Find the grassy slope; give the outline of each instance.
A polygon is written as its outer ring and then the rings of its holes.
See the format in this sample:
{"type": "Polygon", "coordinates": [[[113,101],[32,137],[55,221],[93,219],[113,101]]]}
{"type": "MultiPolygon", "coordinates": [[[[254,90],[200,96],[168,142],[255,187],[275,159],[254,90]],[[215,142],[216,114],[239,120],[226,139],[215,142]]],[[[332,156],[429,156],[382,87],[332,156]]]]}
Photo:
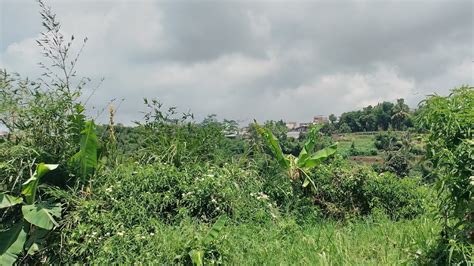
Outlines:
{"type": "Polygon", "coordinates": [[[414,261],[416,252],[434,240],[436,234],[435,225],[427,219],[421,219],[396,222],[388,221],[373,223],[364,221],[344,226],[339,226],[332,223],[326,223],[313,226],[307,226],[300,229],[290,225],[273,228],[264,228],[243,226],[234,228],[228,238],[228,246],[231,255],[229,259],[231,263],[240,264],[301,264],[312,265],[316,264],[325,265],[333,264],[340,265],[398,265],[404,262],[409,263],[414,261]]]}
{"type": "Polygon", "coordinates": [[[350,134],[344,134],[344,136],[342,139],[338,140],[339,144],[338,149],[341,154],[349,154],[349,152],[352,142],[354,142],[355,148],[360,151],[369,151],[373,149],[376,149],[374,144],[374,140],[375,136],[373,135],[360,135],[352,133],[350,134]]]}
{"type": "MultiPolygon", "coordinates": [[[[411,264],[416,262],[416,253],[421,251],[434,241],[438,226],[431,219],[423,218],[394,222],[378,217],[375,221],[366,220],[343,225],[328,221],[317,224],[300,227],[290,220],[285,220],[278,223],[258,225],[254,224],[228,225],[224,229],[215,245],[218,252],[223,255],[224,264],[241,265],[283,265],[294,264],[317,265],[390,265],[411,264]]],[[[178,226],[156,224],[152,234],[136,228],[125,231],[123,235],[113,235],[95,241],[95,258],[90,258],[92,263],[108,263],[112,257],[115,262],[128,263],[150,262],[159,263],[171,263],[177,255],[188,253],[186,246],[189,241],[205,234],[207,229],[201,225],[189,222],[185,222],[178,226]]]]}

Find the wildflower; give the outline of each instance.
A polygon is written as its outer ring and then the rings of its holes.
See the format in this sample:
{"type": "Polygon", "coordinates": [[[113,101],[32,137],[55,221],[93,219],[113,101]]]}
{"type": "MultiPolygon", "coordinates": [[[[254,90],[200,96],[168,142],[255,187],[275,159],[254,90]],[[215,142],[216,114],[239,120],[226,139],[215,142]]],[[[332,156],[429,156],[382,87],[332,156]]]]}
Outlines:
{"type": "Polygon", "coordinates": [[[119,236],[123,236],[124,234],[124,232],[118,232],[117,235],[119,236]]]}
{"type": "Polygon", "coordinates": [[[155,235],[152,231],[150,234],[150,236],[154,236],[155,235]]]}
{"type": "Polygon", "coordinates": [[[110,192],[108,193],[112,192],[113,188],[112,190],[112,187],[110,187],[106,189],[106,192],[110,192]]]}
{"type": "Polygon", "coordinates": [[[190,191],[191,192],[183,193],[182,194],[183,199],[184,197],[189,196],[193,194],[194,194],[194,193],[190,191]]]}
{"type": "Polygon", "coordinates": [[[261,193],[260,191],[259,196],[257,196],[257,200],[258,199],[268,200],[269,198],[269,196],[262,192],[261,193]]]}
{"type": "Polygon", "coordinates": [[[470,179],[470,183],[473,187],[474,185],[474,176],[471,176],[470,179]]]}

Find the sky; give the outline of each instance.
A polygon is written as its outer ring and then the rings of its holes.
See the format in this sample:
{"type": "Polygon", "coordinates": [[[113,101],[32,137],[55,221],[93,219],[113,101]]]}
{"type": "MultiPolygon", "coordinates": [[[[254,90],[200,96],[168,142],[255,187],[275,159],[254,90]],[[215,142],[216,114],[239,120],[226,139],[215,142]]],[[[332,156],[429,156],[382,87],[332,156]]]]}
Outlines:
{"type": "MultiPolygon", "coordinates": [[[[78,74],[93,79],[83,92],[87,99],[104,77],[104,80],[87,103],[90,116],[104,122],[108,118],[101,111],[113,98],[118,107],[116,120],[128,124],[143,117],[143,98],[157,98],[167,106],[177,106],[181,112],[191,111],[199,120],[210,114],[217,114],[219,118],[235,119],[245,124],[255,119],[262,120],[310,121],[314,115],[339,114],[383,101],[393,101],[403,97],[412,108],[429,93],[447,94],[451,88],[466,84],[473,85],[474,19],[474,1],[468,0],[439,1],[435,0],[403,1],[374,0],[292,1],[196,1],[46,0],[62,25],[64,36],[74,35],[78,41],[88,36],[88,42],[78,62],[78,74]]],[[[32,0],[0,0],[0,67],[34,80],[43,73],[36,63],[44,61],[35,42],[42,30],[38,4],[32,0]]],[[[73,48],[79,49],[81,40],[73,48]]]]}

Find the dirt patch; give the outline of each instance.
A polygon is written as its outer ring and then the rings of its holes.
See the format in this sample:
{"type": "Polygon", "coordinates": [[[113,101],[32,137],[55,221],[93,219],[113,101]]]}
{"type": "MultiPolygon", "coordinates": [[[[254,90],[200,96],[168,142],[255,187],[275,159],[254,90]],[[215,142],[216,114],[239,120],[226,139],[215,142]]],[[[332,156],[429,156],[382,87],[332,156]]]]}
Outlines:
{"type": "Polygon", "coordinates": [[[384,159],[382,157],[378,156],[352,156],[348,158],[350,159],[350,161],[362,163],[372,164],[375,163],[383,163],[384,161],[384,159]]]}

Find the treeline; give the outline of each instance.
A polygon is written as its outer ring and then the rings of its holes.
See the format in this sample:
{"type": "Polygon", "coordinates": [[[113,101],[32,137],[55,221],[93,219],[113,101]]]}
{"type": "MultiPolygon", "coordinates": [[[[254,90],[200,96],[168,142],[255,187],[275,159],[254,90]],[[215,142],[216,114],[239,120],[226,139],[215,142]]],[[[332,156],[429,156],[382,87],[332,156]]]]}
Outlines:
{"type": "Polygon", "coordinates": [[[385,101],[374,106],[370,105],[361,110],[346,112],[342,113],[338,119],[333,113],[329,117],[329,121],[323,130],[329,133],[337,132],[342,133],[388,130],[390,129],[395,130],[405,130],[408,128],[413,127],[413,117],[415,114],[405,102],[403,98],[402,98],[393,103],[385,101]]]}

